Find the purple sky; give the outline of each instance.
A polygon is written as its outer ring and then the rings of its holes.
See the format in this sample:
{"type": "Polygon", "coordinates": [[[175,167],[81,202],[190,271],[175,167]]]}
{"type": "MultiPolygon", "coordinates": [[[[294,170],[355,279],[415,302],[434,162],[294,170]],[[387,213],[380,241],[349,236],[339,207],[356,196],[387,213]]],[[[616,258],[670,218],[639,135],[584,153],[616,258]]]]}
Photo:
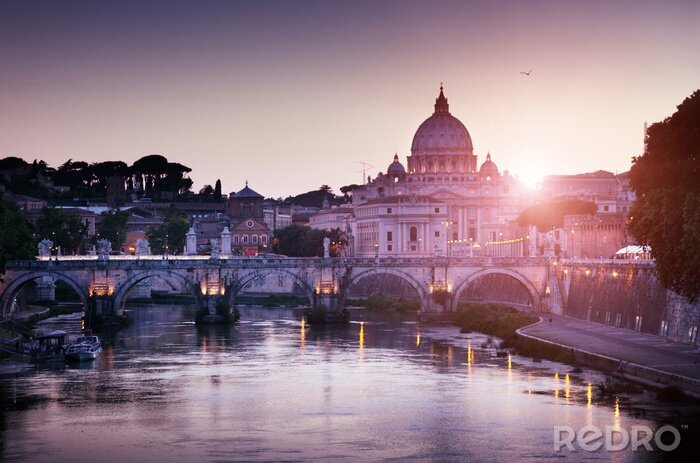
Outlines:
{"type": "Polygon", "coordinates": [[[551,173],[578,173],[600,169],[622,172],[642,149],[643,122],[659,121],[674,112],[675,106],[700,86],[700,1],[522,1],[372,2],[102,1],[0,1],[0,157],[15,155],[31,161],[37,157],[57,166],[69,158],[88,161],[123,160],[129,163],[154,152],[191,167],[196,189],[221,178],[224,192],[239,190],[248,178],[251,187],[265,196],[287,196],[328,184],[335,188],[361,181],[359,160],[377,167],[370,172],[385,171],[396,151],[404,163],[416,128],[431,114],[441,80],[453,114],[468,126],[480,164],[489,150],[498,166],[529,182],[551,173]],[[518,73],[534,67],[530,78],[518,73]]]}

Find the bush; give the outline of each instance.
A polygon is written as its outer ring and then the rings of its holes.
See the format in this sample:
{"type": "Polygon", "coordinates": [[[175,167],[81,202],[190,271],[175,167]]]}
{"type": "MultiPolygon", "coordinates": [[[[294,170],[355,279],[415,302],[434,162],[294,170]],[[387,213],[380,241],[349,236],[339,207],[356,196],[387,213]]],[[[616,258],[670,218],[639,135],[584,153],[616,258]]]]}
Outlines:
{"type": "Polygon", "coordinates": [[[455,324],[459,326],[462,332],[470,332],[475,331],[499,337],[503,340],[502,347],[515,347],[516,341],[516,335],[515,331],[520,328],[531,324],[537,322],[538,317],[529,313],[521,312],[514,308],[502,305],[495,304],[461,303],[455,318],[455,324]]]}
{"type": "Polygon", "coordinates": [[[364,305],[367,309],[374,310],[406,312],[415,311],[416,312],[420,310],[421,305],[420,301],[416,299],[397,297],[379,293],[375,293],[368,297],[364,305]]]}

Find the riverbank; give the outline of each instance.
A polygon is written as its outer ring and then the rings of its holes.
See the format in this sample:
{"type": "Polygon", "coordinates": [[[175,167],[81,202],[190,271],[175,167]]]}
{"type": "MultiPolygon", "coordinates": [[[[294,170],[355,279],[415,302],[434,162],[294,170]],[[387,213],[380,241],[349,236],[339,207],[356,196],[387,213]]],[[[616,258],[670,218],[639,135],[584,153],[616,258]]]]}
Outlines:
{"type": "Polygon", "coordinates": [[[498,304],[474,304],[462,305],[455,318],[455,323],[464,332],[476,331],[499,337],[503,340],[500,347],[510,349],[518,354],[536,359],[547,359],[598,370],[620,380],[628,381],[675,395],[686,395],[700,400],[700,351],[687,344],[674,343],[658,337],[547,314],[546,319],[534,314],[521,312],[514,308],[498,304]]]}
{"type": "Polygon", "coordinates": [[[516,331],[518,338],[531,343],[545,346],[549,349],[567,352],[577,365],[593,368],[616,377],[656,389],[675,388],[692,397],[700,399],[700,350],[692,345],[672,342],[660,337],[560,316],[552,315],[551,322],[543,320],[521,328],[516,331]]]}
{"type": "Polygon", "coordinates": [[[500,348],[513,350],[517,354],[538,359],[544,359],[573,364],[575,359],[570,355],[568,351],[535,342],[517,336],[517,330],[537,322],[540,318],[533,313],[523,312],[515,308],[500,304],[467,303],[469,304],[461,304],[459,310],[455,316],[454,323],[459,326],[462,332],[479,332],[494,336],[502,339],[500,348]]]}

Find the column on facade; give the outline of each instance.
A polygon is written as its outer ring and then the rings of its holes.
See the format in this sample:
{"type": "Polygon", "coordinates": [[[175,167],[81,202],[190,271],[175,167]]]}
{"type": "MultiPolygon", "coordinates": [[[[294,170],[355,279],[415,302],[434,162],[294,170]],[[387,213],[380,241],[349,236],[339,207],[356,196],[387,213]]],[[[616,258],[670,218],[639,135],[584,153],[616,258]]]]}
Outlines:
{"type": "Polygon", "coordinates": [[[481,217],[481,207],[477,206],[476,209],[477,212],[476,217],[476,236],[475,240],[479,242],[482,242],[481,217]]]}
{"type": "Polygon", "coordinates": [[[427,231],[427,224],[423,223],[421,229],[422,227],[422,250],[425,254],[428,250],[428,245],[427,240],[428,242],[427,231]]]}
{"type": "Polygon", "coordinates": [[[397,242],[396,251],[399,253],[403,252],[403,225],[397,220],[396,224],[397,224],[396,228],[397,232],[397,238],[396,236],[397,242]]]}
{"type": "MultiPolygon", "coordinates": [[[[463,226],[464,226],[463,220],[464,216],[464,208],[462,207],[458,207],[458,239],[462,239],[464,236],[464,230],[463,226]]],[[[448,237],[448,239],[453,239],[450,237],[448,237]]]]}

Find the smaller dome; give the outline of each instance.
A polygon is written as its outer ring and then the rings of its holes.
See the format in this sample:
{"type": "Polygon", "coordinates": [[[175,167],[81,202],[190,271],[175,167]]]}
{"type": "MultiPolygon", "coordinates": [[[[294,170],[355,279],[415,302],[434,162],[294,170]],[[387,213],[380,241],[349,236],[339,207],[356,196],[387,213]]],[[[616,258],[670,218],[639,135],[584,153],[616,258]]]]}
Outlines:
{"type": "Polygon", "coordinates": [[[490,153],[488,153],[487,156],[486,160],[481,166],[479,170],[480,175],[481,174],[487,174],[489,175],[494,174],[498,174],[498,170],[497,166],[491,159],[490,153]]]}
{"type": "Polygon", "coordinates": [[[398,156],[399,155],[395,154],[392,162],[387,169],[387,174],[392,175],[405,174],[406,172],[404,167],[399,161],[398,156]]]}

